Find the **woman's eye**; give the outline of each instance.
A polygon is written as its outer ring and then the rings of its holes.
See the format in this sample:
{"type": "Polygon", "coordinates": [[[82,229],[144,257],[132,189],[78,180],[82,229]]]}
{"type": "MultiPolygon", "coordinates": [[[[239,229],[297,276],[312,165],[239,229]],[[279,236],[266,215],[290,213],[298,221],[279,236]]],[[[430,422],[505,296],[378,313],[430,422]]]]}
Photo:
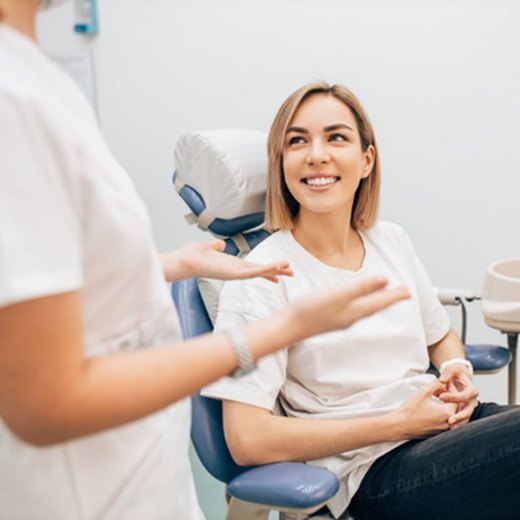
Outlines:
{"type": "Polygon", "coordinates": [[[288,144],[289,146],[297,144],[300,144],[305,142],[304,138],[301,136],[293,136],[295,137],[291,137],[288,141],[288,144]]]}
{"type": "Polygon", "coordinates": [[[347,141],[347,137],[345,135],[339,134],[331,134],[329,137],[329,141],[336,142],[347,141]]]}

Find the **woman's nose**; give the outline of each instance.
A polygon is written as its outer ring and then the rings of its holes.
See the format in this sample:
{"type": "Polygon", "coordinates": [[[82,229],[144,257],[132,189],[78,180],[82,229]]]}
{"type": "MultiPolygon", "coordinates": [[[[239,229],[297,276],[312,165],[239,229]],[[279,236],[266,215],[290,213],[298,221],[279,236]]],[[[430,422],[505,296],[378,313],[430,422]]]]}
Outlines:
{"type": "Polygon", "coordinates": [[[312,142],[309,151],[307,158],[307,163],[311,165],[322,164],[328,162],[330,158],[322,142],[317,140],[312,142]]]}

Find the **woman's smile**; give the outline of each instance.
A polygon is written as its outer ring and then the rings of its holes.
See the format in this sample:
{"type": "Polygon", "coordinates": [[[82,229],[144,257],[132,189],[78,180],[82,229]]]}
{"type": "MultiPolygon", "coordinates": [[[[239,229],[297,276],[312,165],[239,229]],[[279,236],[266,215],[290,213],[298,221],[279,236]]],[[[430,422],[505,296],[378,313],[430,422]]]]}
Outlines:
{"type": "Polygon", "coordinates": [[[314,190],[324,190],[328,188],[340,181],[340,177],[336,176],[328,175],[310,175],[302,178],[301,182],[305,184],[310,188],[314,190]]]}

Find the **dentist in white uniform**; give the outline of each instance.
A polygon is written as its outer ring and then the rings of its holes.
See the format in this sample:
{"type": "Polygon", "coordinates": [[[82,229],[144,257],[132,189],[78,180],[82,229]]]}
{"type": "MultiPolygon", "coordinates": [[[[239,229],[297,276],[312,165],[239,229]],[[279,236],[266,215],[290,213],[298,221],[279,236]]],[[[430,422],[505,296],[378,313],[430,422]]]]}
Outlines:
{"type": "Polygon", "coordinates": [[[355,320],[407,296],[404,290],[382,291],[384,280],[368,280],[358,286],[297,303],[272,317],[230,333],[211,334],[185,343],[179,341],[178,323],[165,281],[200,275],[226,279],[262,276],[276,282],[277,276],[292,274],[286,262],[262,266],[235,259],[221,253],[222,242],[189,244],[177,251],[160,255],[156,252],[147,211],[126,174],[111,154],[100,133],[92,110],[73,82],[55,67],[35,43],[35,20],[38,10],[61,2],[33,0],[0,0],[0,520],[116,520],[196,520],[201,518],[187,456],[190,412],[187,395],[239,367],[238,350],[245,349],[252,361],[310,335],[348,326],[355,320]]]}

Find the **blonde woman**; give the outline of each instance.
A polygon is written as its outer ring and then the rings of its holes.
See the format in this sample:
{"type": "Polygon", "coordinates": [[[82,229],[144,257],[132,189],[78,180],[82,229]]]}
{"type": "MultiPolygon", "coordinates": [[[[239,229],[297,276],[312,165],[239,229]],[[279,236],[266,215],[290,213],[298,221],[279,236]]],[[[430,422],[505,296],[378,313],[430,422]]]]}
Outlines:
{"type": "Polygon", "coordinates": [[[238,464],[253,465],[279,461],[305,461],[331,469],[341,481],[340,491],[316,517],[384,520],[518,518],[520,500],[514,491],[520,484],[520,411],[492,404],[478,404],[471,366],[464,358],[463,345],[454,333],[404,230],[395,224],[377,221],[380,179],[379,157],[372,125],[357,98],[344,86],[315,83],[295,91],[284,103],[273,121],[268,142],[269,174],[267,193],[267,220],[274,233],[250,254],[249,259],[258,263],[288,258],[295,274],[273,287],[261,280],[227,283],[221,295],[216,331],[261,319],[303,295],[321,290],[352,286],[365,276],[377,273],[390,280],[390,286],[407,286],[411,297],[347,329],[307,339],[260,361],[258,371],[239,381],[224,379],[204,390],[207,396],[223,399],[225,434],[231,453],[238,464]],[[430,361],[441,371],[439,379],[427,372],[430,361]]]}
{"type": "Polygon", "coordinates": [[[208,335],[186,343],[180,342],[177,318],[164,281],[201,275],[226,279],[262,276],[271,283],[292,272],[286,260],[263,265],[238,260],[221,253],[223,243],[190,244],[160,257],[154,246],[148,214],[132,183],[105,144],[90,107],[73,82],[55,67],[35,43],[35,20],[38,8],[60,2],[33,0],[0,0],[0,518],[12,520],[195,520],[203,517],[196,500],[188,457],[190,409],[186,397],[204,385],[241,367],[240,358],[252,361],[306,336],[342,327],[407,295],[405,290],[379,291],[386,281],[375,279],[288,307],[269,319],[224,334],[208,335]]]}

